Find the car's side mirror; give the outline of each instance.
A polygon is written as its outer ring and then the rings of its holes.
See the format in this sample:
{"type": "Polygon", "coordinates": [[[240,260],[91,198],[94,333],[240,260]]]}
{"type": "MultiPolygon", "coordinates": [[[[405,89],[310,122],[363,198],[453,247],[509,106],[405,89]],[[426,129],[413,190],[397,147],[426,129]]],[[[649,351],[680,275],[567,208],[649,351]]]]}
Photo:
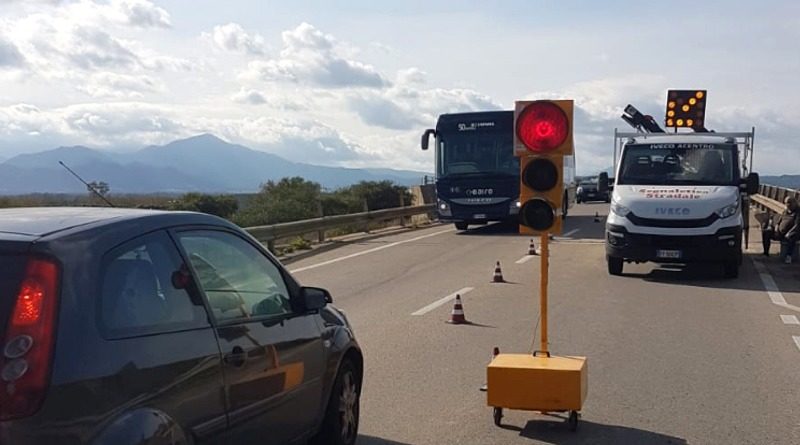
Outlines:
{"type": "Polygon", "coordinates": [[[742,181],[741,188],[749,195],[754,195],[759,192],[760,184],[760,179],[758,173],[750,173],[747,178],[742,181]]]}
{"type": "Polygon", "coordinates": [[[324,308],[327,304],[332,302],[332,298],[329,292],[325,289],[312,287],[301,287],[301,294],[304,308],[308,311],[315,311],[324,308]]]}
{"type": "Polygon", "coordinates": [[[604,193],[608,191],[609,187],[609,177],[607,172],[601,172],[598,176],[598,190],[600,193],[604,193]]]}
{"type": "Polygon", "coordinates": [[[424,150],[428,150],[429,144],[429,139],[431,135],[435,135],[435,130],[433,129],[427,129],[423,134],[421,140],[421,149],[424,150]]]}

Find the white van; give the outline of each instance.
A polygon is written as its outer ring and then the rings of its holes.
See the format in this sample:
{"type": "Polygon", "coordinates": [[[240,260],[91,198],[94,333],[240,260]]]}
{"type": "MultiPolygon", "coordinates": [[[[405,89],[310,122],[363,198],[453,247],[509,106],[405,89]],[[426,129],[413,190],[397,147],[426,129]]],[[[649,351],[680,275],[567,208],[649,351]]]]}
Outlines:
{"type": "Polygon", "coordinates": [[[621,133],[617,137],[624,141],[616,168],[616,179],[606,226],[606,254],[609,274],[621,275],[625,262],[690,263],[702,262],[723,264],[725,277],[736,278],[742,261],[742,237],[744,224],[742,198],[745,193],[757,193],[759,175],[752,173],[745,178],[747,154],[752,150],[752,133],[689,133],[667,134],[621,133]]]}

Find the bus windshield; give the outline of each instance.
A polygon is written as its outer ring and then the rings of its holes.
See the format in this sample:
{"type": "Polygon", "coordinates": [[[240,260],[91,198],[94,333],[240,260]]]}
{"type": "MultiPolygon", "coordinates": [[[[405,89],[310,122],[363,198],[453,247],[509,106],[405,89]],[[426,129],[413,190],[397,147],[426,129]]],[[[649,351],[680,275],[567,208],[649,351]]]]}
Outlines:
{"type": "Polygon", "coordinates": [[[480,132],[466,132],[439,134],[437,150],[437,172],[439,177],[456,176],[489,175],[519,176],[519,161],[513,154],[511,132],[488,131],[480,132]]]}
{"type": "Polygon", "coordinates": [[[732,144],[632,144],[626,146],[621,163],[618,184],[649,185],[734,185],[738,179],[737,160],[737,147],[732,144]]]}

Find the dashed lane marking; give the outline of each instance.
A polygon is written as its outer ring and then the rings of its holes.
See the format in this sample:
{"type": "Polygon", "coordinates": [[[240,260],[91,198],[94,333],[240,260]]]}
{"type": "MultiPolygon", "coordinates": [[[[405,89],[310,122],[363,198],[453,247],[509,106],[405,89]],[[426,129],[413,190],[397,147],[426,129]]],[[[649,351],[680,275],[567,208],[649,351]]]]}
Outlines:
{"type": "Polygon", "coordinates": [[[524,256],[515,262],[517,264],[523,264],[529,261],[534,258],[535,258],[535,255],[526,255],[524,256]]]}
{"type": "Polygon", "coordinates": [[[456,295],[462,296],[475,289],[471,287],[465,287],[434,302],[416,311],[411,314],[413,316],[420,316],[425,314],[433,310],[450,301],[455,299],[456,295]]]}
{"type": "Polygon", "coordinates": [[[793,339],[795,343],[799,350],[800,348],[800,336],[793,336],[793,339]]]}
{"type": "Polygon", "coordinates": [[[439,235],[456,231],[454,229],[445,230],[395,242],[381,246],[347,255],[311,265],[290,270],[291,273],[297,273],[331,264],[349,259],[379,251],[400,245],[439,235]]]}
{"type": "Polygon", "coordinates": [[[780,315],[782,322],[787,325],[800,325],[800,321],[796,315],[780,315]]]}

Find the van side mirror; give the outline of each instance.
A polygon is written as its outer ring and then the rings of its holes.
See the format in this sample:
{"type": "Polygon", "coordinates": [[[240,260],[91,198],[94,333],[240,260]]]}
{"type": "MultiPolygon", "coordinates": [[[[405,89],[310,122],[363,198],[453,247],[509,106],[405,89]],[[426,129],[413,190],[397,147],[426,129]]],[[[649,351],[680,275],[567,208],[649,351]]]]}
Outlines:
{"type": "Polygon", "coordinates": [[[325,289],[312,287],[302,287],[300,291],[302,298],[304,308],[308,311],[315,311],[324,308],[327,304],[332,302],[332,298],[329,292],[325,289]]]}
{"type": "Polygon", "coordinates": [[[600,193],[604,193],[608,191],[609,189],[609,177],[607,172],[601,172],[598,176],[598,190],[600,193]]]}
{"type": "Polygon", "coordinates": [[[429,139],[431,135],[435,135],[436,133],[434,129],[427,129],[423,134],[421,140],[421,149],[424,150],[428,150],[429,144],[429,139]]]}
{"type": "Polygon", "coordinates": [[[744,190],[748,195],[754,195],[759,192],[760,184],[760,179],[758,173],[750,173],[747,178],[742,181],[740,188],[744,190]]]}

